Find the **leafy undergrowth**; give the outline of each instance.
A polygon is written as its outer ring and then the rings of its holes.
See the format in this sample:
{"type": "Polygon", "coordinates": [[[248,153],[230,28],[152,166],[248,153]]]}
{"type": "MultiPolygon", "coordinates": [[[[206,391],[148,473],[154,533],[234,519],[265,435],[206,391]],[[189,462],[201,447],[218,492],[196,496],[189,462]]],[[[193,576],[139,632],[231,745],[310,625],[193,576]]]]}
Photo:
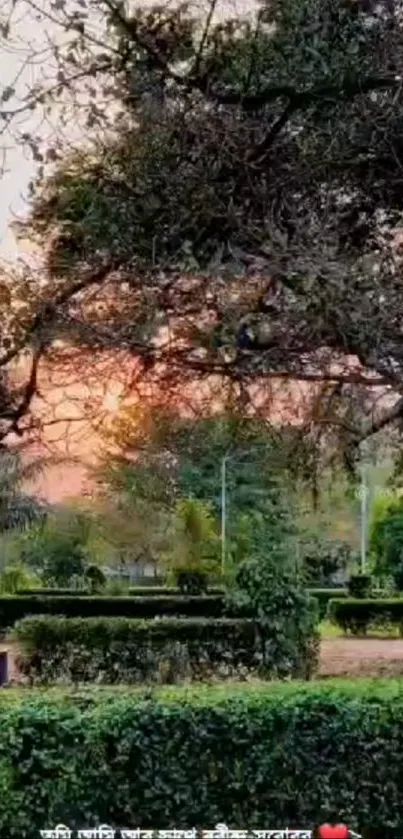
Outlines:
{"type": "Polygon", "coordinates": [[[340,696],[355,696],[359,698],[398,697],[403,695],[403,678],[332,678],[310,682],[293,681],[289,682],[267,682],[258,680],[246,683],[207,684],[170,686],[142,687],[120,685],[114,686],[56,687],[16,687],[0,690],[0,705],[39,702],[75,704],[97,704],[109,699],[113,701],[120,697],[137,697],[140,703],[146,699],[167,702],[188,702],[201,705],[220,702],[226,703],[232,700],[246,698],[250,702],[254,695],[259,702],[263,693],[277,702],[299,694],[322,697],[331,695],[340,696]]]}

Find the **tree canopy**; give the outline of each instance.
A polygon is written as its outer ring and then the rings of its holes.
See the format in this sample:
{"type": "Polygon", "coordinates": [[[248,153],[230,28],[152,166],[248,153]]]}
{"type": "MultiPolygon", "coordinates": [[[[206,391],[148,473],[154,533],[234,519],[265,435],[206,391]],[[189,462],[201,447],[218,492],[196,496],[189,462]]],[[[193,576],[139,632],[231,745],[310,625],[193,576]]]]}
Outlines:
{"type": "MultiPolygon", "coordinates": [[[[219,19],[214,0],[203,14],[183,4],[143,8],[108,0],[60,0],[44,4],[39,16],[68,37],[51,42],[57,82],[30,90],[20,108],[51,107],[62,102],[61,116],[80,112],[86,119],[87,139],[72,150],[61,138],[44,146],[29,132],[23,139],[45,166],[32,190],[30,217],[19,229],[40,245],[44,255],[45,290],[33,308],[21,338],[13,337],[5,358],[25,345],[47,350],[55,335],[90,349],[125,348],[167,383],[216,376],[232,383],[241,402],[251,401],[251,384],[311,382],[305,430],[327,441],[341,437],[349,464],[360,441],[403,416],[401,262],[398,241],[402,210],[403,100],[403,51],[401,2],[361,0],[264,0],[243,17],[219,19]],[[380,391],[391,397],[375,413],[380,391]]],[[[10,130],[15,116],[5,89],[1,117],[10,130]]]]}

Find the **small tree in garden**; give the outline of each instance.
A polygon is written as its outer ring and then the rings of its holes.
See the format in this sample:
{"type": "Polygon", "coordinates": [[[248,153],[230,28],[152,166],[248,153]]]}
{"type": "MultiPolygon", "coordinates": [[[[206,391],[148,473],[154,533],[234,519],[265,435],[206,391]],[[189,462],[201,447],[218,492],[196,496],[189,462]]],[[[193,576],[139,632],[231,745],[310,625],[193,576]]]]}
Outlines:
{"type": "Polygon", "coordinates": [[[89,565],[85,572],[85,579],[89,586],[92,593],[98,593],[104,589],[107,581],[105,575],[99,567],[95,565],[89,565]]]}
{"type": "Polygon", "coordinates": [[[27,589],[35,585],[36,579],[31,570],[22,564],[18,563],[16,563],[5,566],[0,576],[0,594],[15,594],[22,589],[27,589]]]}
{"type": "Polygon", "coordinates": [[[219,540],[217,530],[217,522],[208,505],[196,499],[188,498],[178,502],[176,506],[174,525],[173,554],[169,554],[166,560],[169,570],[181,588],[193,593],[206,588],[209,577],[216,576],[219,572],[219,540]]]}
{"type": "Polygon", "coordinates": [[[259,521],[257,516],[252,533],[249,537],[249,557],[243,560],[235,572],[233,583],[228,595],[229,605],[250,616],[255,622],[261,641],[263,670],[270,676],[285,677],[290,675],[308,678],[315,672],[319,655],[318,615],[316,601],[306,592],[296,564],[294,539],[290,523],[285,520],[273,524],[271,543],[262,551],[259,535],[259,521]]]}
{"type": "Polygon", "coordinates": [[[81,584],[84,579],[84,574],[88,564],[88,556],[86,546],[88,532],[83,516],[66,511],[66,514],[59,514],[48,518],[46,522],[27,531],[20,540],[19,549],[20,559],[38,574],[47,585],[66,586],[74,583],[81,584]]]}
{"type": "Polygon", "coordinates": [[[38,460],[30,463],[24,463],[19,453],[15,452],[0,451],[0,532],[5,532],[17,529],[23,529],[44,518],[47,512],[45,505],[32,495],[24,493],[23,488],[25,484],[36,477],[43,468],[43,462],[38,460]]]}
{"type": "Polygon", "coordinates": [[[327,585],[332,582],[333,577],[339,572],[346,572],[348,567],[354,556],[352,548],[350,544],[340,539],[334,540],[326,539],[315,534],[308,538],[303,538],[299,544],[299,555],[302,569],[308,584],[323,585],[327,585]]]}
{"type": "Polygon", "coordinates": [[[370,544],[374,559],[374,572],[379,577],[391,577],[398,591],[403,589],[403,497],[397,496],[393,498],[384,498],[378,499],[374,506],[371,525],[370,544]]]}

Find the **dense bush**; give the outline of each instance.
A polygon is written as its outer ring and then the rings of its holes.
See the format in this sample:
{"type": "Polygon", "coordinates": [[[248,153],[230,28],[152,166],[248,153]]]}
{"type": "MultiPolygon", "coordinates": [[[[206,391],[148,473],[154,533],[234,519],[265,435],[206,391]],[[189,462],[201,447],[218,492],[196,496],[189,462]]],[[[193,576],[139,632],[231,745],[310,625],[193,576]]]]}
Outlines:
{"type": "Polygon", "coordinates": [[[346,571],[353,558],[353,552],[350,544],[340,539],[330,539],[320,533],[310,533],[299,540],[299,557],[307,583],[313,587],[317,585],[321,588],[332,583],[336,574],[346,571]]]}
{"type": "Polygon", "coordinates": [[[102,591],[106,584],[107,580],[105,575],[101,569],[97,565],[91,564],[93,565],[89,565],[85,572],[84,577],[85,580],[90,589],[91,593],[95,594],[102,591]]]}
{"type": "Polygon", "coordinates": [[[261,639],[263,660],[278,677],[286,676],[288,672],[304,672],[307,664],[312,673],[311,662],[317,662],[319,655],[319,636],[318,629],[319,615],[317,602],[302,586],[299,578],[291,564],[286,543],[274,546],[262,556],[257,552],[239,565],[233,583],[228,592],[226,600],[229,609],[237,611],[253,619],[261,639]]]}
{"type": "Polygon", "coordinates": [[[29,615],[56,614],[69,617],[125,616],[135,618],[150,618],[167,616],[190,617],[221,617],[224,613],[224,598],[220,596],[186,597],[133,597],[71,596],[65,597],[59,596],[55,597],[51,596],[16,596],[0,597],[0,627],[4,630],[14,625],[17,620],[29,615]]]}
{"type": "Polygon", "coordinates": [[[32,683],[53,683],[58,681],[111,683],[172,682],[187,678],[194,679],[215,676],[234,676],[241,667],[243,674],[257,670],[262,661],[260,640],[252,621],[237,619],[172,619],[145,621],[122,618],[69,618],[45,616],[23,619],[14,629],[13,636],[22,652],[18,665],[22,674],[28,677],[32,683]]]}
{"type": "Polygon", "coordinates": [[[370,539],[371,550],[375,559],[374,571],[378,577],[386,575],[392,577],[397,590],[403,590],[403,499],[401,495],[396,495],[391,497],[383,497],[376,499],[372,515],[370,539]]]}
{"type": "Polygon", "coordinates": [[[370,574],[358,573],[350,576],[348,583],[348,592],[351,598],[368,598],[371,592],[372,584],[372,578],[370,574]]]}
{"type": "Polygon", "coordinates": [[[323,620],[327,616],[328,608],[328,604],[331,599],[347,597],[347,591],[344,589],[321,589],[309,588],[308,590],[309,594],[317,600],[320,620],[323,620]]]}
{"type": "Polygon", "coordinates": [[[16,594],[19,588],[23,586],[27,586],[37,581],[29,568],[20,563],[14,563],[6,566],[2,570],[0,576],[0,594],[16,594]]]}
{"type": "Polygon", "coordinates": [[[197,595],[205,593],[208,587],[208,573],[199,569],[192,569],[188,570],[180,569],[176,569],[174,573],[174,577],[181,594],[193,595],[197,595]]]}
{"type": "Polygon", "coordinates": [[[368,629],[371,625],[383,625],[392,623],[403,627],[403,599],[354,599],[346,598],[345,600],[337,599],[331,600],[329,604],[329,618],[346,632],[349,631],[355,634],[365,634],[368,629]]]}
{"type": "Polygon", "coordinates": [[[0,833],[12,839],[30,839],[42,829],[61,823],[78,828],[87,824],[138,825],[157,829],[213,826],[218,822],[258,829],[265,825],[309,827],[329,820],[334,815],[360,833],[366,827],[378,830],[382,837],[386,826],[401,830],[403,811],[401,780],[403,773],[403,696],[398,685],[390,681],[378,685],[364,683],[267,686],[263,689],[248,686],[186,690],[171,688],[153,696],[97,690],[35,697],[32,693],[19,702],[6,692],[1,697],[0,780],[0,833]]]}
{"type": "Polygon", "coordinates": [[[20,559],[30,567],[45,583],[59,587],[72,585],[74,579],[82,579],[88,564],[86,542],[88,534],[88,525],[85,515],[67,509],[48,517],[45,521],[27,531],[19,541],[19,549],[20,559]]]}

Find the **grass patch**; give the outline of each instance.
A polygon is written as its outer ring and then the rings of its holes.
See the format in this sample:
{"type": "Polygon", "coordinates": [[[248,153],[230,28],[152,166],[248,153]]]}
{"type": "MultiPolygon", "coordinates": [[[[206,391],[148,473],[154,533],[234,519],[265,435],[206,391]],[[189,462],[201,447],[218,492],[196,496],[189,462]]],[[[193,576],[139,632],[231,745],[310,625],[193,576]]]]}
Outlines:
{"type": "Polygon", "coordinates": [[[399,628],[395,625],[391,624],[383,626],[368,628],[366,635],[361,635],[354,636],[344,633],[342,629],[328,620],[320,622],[320,635],[322,639],[353,637],[364,639],[400,639],[399,628]]]}
{"type": "Polygon", "coordinates": [[[323,620],[320,625],[320,635],[322,639],[328,638],[341,637],[344,635],[342,631],[338,626],[334,625],[328,620],[323,620]]]}

